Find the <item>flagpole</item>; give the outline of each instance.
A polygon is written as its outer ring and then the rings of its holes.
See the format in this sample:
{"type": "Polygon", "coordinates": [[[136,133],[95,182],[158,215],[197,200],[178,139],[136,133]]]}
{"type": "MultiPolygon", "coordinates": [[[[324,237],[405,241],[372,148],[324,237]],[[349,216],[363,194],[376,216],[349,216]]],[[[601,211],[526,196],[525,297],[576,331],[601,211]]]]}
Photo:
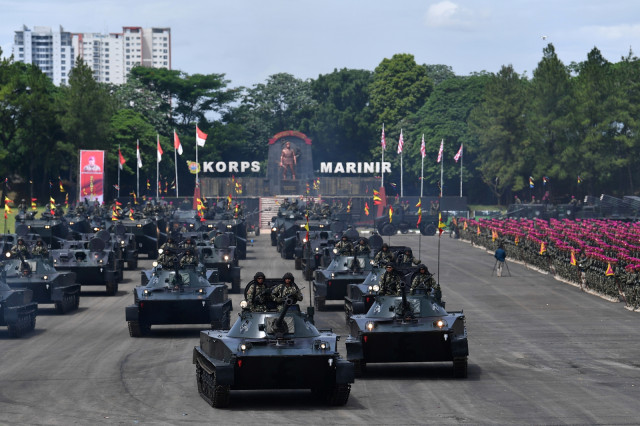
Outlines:
{"type": "Polygon", "coordinates": [[[440,198],[442,198],[443,194],[443,171],[444,155],[442,155],[441,162],[441,168],[440,187],[440,198]]]}
{"type": "MultiPolygon", "coordinates": [[[[159,163],[158,158],[157,159],[156,157],[157,171],[157,182],[156,197],[156,201],[159,201],[159,188],[160,184],[159,175],[159,163]]],[[[159,154],[158,148],[159,144],[159,134],[157,134],[157,145],[156,149],[157,153],[157,158],[159,154]]]]}
{"type": "MultiPolygon", "coordinates": [[[[385,146],[382,146],[382,150],[381,167],[381,187],[384,187],[384,158],[385,146]]],[[[382,134],[384,135],[384,124],[383,122],[382,134]]]]}
{"type": "Polygon", "coordinates": [[[401,188],[401,198],[403,198],[403,156],[401,151],[401,153],[401,188]]]}
{"type": "MultiPolygon", "coordinates": [[[[176,194],[176,198],[179,198],[178,174],[177,161],[177,149],[175,146],[175,139],[174,141],[174,154],[175,172],[175,176],[176,194]]],[[[175,129],[174,128],[174,139],[176,134],[175,129]]]]}
{"type": "Polygon", "coordinates": [[[423,190],[424,172],[424,157],[422,157],[421,164],[421,187],[420,196],[422,199],[423,195],[423,190]]]}
{"type": "Polygon", "coordinates": [[[139,160],[140,156],[139,149],[139,138],[137,141],[137,148],[136,157],[137,155],[136,162],[136,175],[137,187],[136,185],[137,190],[136,194],[139,196],[140,195],[139,186],[139,166],[140,162],[139,160]]]}
{"type": "Polygon", "coordinates": [[[464,157],[463,150],[463,144],[461,144],[461,151],[460,160],[461,164],[460,169],[460,197],[462,197],[462,190],[463,180],[462,176],[463,166],[463,155],[464,157]]]}
{"type": "Polygon", "coordinates": [[[195,184],[197,188],[199,185],[198,173],[199,169],[198,154],[198,140],[197,127],[197,123],[196,126],[196,164],[197,164],[196,169],[196,173],[195,184]]]}
{"type": "Polygon", "coordinates": [[[121,168],[120,157],[121,153],[120,152],[120,145],[119,143],[118,158],[118,172],[117,181],[118,179],[117,188],[117,197],[119,200],[120,196],[120,166],[121,168]]]}

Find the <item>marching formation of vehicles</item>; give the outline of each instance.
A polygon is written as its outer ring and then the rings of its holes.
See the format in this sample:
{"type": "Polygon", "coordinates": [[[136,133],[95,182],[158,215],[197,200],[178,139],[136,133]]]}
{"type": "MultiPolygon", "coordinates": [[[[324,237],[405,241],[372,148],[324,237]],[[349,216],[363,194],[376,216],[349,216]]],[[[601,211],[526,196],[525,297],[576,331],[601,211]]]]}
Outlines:
{"type": "Polygon", "coordinates": [[[115,204],[110,212],[77,209],[67,216],[21,217],[15,235],[7,235],[2,239],[3,262],[0,283],[0,325],[7,325],[10,335],[19,337],[34,329],[39,304],[53,304],[57,313],[68,313],[78,308],[82,286],[104,286],[107,295],[117,295],[124,268],[137,269],[140,253],[153,261],[152,269],[141,271],[140,284],[133,289],[133,303],[125,308],[125,318],[130,336],[136,338],[152,335],[152,327],[179,324],[205,325],[193,354],[198,392],[213,408],[229,407],[231,391],[259,389],[308,389],[331,406],[346,405],[354,379],[362,375],[371,363],[408,362],[453,362],[453,377],[467,377],[468,342],[464,312],[446,311],[440,289],[425,266],[412,257],[409,247],[385,245],[377,231],[367,238],[325,210],[301,214],[304,208],[285,202],[271,224],[271,243],[284,259],[294,259],[293,265],[309,282],[311,299],[305,311],[300,307],[303,295],[290,272],[281,278],[268,278],[258,272],[246,286],[237,319],[232,317],[233,308],[229,293],[241,293],[241,261],[247,258],[247,226],[242,217],[225,211],[203,215],[194,210],[165,211],[147,207],[142,211],[127,204],[128,211],[115,204]],[[346,360],[339,354],[340,335],[316,325],[315,314],[337,300],[343,303],[349,335],[346,339],[346,360]]]}

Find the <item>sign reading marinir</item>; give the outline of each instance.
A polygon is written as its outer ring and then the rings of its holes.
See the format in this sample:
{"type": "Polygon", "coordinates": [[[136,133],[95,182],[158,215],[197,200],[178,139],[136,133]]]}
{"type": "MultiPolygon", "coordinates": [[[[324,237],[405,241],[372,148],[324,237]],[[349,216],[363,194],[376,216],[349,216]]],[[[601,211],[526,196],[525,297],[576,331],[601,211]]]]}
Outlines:
{"type": "Polygon", "coordinates": [[[226,162],[222,161],[216,162],[205,161],[203,164],[203,173],[227,173],[225,172],[234,173],[238,173],[251,172],[255,173],[260,172],[260,163],[257,161],[248,162],[250,161],[232,161],[226,162]]]}
{"type": "Polygon", "coordinates": [[[391,173],[390,162],[335,162],[321,162],[320,167],[320,173],[335,174],[340,173],[353,174],[382,173],[380,172],[391,173]],[[382,165],[382,171],[381,168],[381,163],[382,165]]]}

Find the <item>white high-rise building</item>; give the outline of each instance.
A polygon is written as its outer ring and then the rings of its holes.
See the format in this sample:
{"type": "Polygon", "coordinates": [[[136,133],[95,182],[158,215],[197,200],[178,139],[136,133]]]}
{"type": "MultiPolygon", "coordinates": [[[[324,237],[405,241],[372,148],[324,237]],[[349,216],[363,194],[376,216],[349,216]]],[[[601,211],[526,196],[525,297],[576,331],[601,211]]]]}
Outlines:
{"type": "Polygon", "coordinates": [[[148,28],[144,29],[140,27],[123,27],[124,47],[124,68],[126,75],[135,65],[141,65],[146,67],[171,69],[171,37],[170,28],[148,28]]]}
{"type": "Polygon", "coordinates": [[[48,27],[34,27],[33,31],[25,26],[22,31],[16,31],[13,48],[14,60],[37,65],[51,78],[56,85],[68,84],[68,73],[73,67],[77,58],[81,58],[93,72],[96,81],[105,83],[120,84],[126,82],[127,76],[133,66],[141,66],[171,69],[171,39],[170,28],[123,27],[123,33],[76,33],[64,32],[61,27],[59,32],[54,32],[48,27]]]}
{"type": "Polygon", "coordinates": [[[112,33],[108,34],[94,33],[79,33],[73,34],[72,43],[77,58],[81,58],[93,72],[94,79],[99,82],[117,84],[122,84],[126,81],[123,63],[123,42],[121,33],[112,33]]]}
{"type": "Polygon", "coordinates": [[[67,84],[68,80],[68,74],[74,64],[74,54],[71,39],[71,33],[64,31],[61,26],[58,31],[51,30],[51,27],[35,26],[32,30],[23,25],[23,30],[15,32],[13,49],[12,50],[15,61],[36,65],[52,80],[55,85],[67,84]]]}

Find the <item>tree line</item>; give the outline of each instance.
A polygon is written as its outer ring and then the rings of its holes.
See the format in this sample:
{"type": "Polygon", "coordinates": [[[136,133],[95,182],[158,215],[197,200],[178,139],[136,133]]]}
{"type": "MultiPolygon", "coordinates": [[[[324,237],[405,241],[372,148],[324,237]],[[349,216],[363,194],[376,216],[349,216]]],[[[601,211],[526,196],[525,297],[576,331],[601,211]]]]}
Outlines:
{"type": "MultiPolygon", "coordinates": [[[[594,46],[583,62],[565,65],[557,56],[553,44],[547,44],[532,76],[516,73],[511,65],[502,66],[498,72],[479,72],[466,76],[457,76],[448,65],[416,64],[413,54],[397,54],[383,60],[374,70],[342,69],[304,81],[286,73],[275,74],[252,87],[233,87],[223,74],[190,74],[176,70],[135,67],[123,86],[96,83],[89,67],[79,59],[70,74],[68,85],[57,87],[35,66],[4,58],[0,64],[0,174],[26,197],[31,187],[37,199],[47,200],[51,182],[61,181],[73,194],[77,185],[78,149],[102,149],[108,152],[106,168],[110,186],[116,182],[119,146],[126,162],[121,173],[121,194],[136,190],[136,140],[140,143],[143,167],[140,172],[141,189],[150,181],[155,194],[157,134],[165,152],[160,168],[161,180],[169,186],[174,179],[173,131],[179,134],[185,153],[177,159],[181,194],[193,193],[193,182],[186,162],[195,160],[195,125],[209,135],[205,146],[198,151],[200,161],[266,161],[269,138],[282,130],[299,130],[311,138],[316,170],[322,161],[379,161],[381,154],[381,131],[384,124],[387,147],[384,160],[392,163],[392,176],[384,176],[388,194],[400,192],[400,157],[396,151],[401,129],[403,134],[404,194],[419,195],[421,165],[420,140],[425,138],[424,195],[439,195],[440,165],[436,161],[441,140],[443,144],[444,195],[458,195],[461,174],[464,194],[472,204],[510,203],[516,193],[523,199],[540,198],[546,190],[559,202],[572,196],[608,194],[615,195],[634,194],[640,159],[639,121],[640,63],[632,52],[615,63],[608,62],[594,46]],[[462,167],[452,159],[463,144],[462,167]]],[[[110,199],[116,192],[106,192],[110,199]]]]}

